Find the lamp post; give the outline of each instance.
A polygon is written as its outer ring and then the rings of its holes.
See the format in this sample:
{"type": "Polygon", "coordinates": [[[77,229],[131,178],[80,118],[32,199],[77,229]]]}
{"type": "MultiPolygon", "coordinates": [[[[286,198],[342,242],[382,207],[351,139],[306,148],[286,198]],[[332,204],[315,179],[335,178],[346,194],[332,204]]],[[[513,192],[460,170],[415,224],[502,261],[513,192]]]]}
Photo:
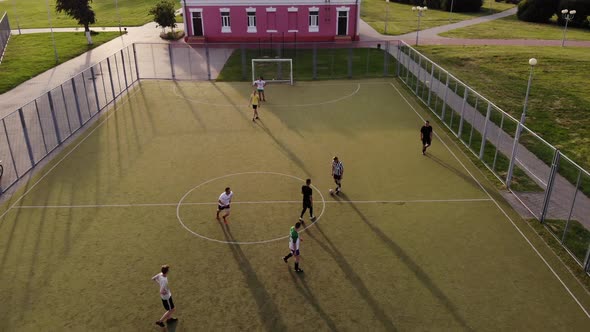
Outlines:
{"type": "Polygon", "coordinates": [[[453,12],[454,0],[451,0],[450,12],[449,17],[449,24],[451,21],[451,17],[453,12]]]}
{"type": "Polygon", "coordinates": [[[424,12],[428,9],[425,5],[424,7],[419,6],[415,6],[417,7],[412,7],[412,11],[417,11],[417,15],[418,19],[417,24],[416,41],[415,45],[418,46],[420,28],[420,24],[421,18],[424,12]]]}
{"type": "Polygon", "coordinates": [[[506,180],[506,187],[509,189],[512,178],[513,172],[519,140],[525,121],[529,95],[534,71],[534,66],[538,63],[536,58],[529,59],[530,71],[526,93],[525,98],[522,115],[515,134],[514,142],[506,180]]]}
{"type": "Polygon", "coordinates": [[[15,16],[16,16],[17,28],[19,32],[19,36],[21,34],[21,30],[20,26],[19,19],[16,7],[16,0],[13,0],[13,8],[15,16]]]}
{"type": "Polygon", "coordinates": [[[384,34],[387,34],[388,23],[389,11],[389,6],[390,0],[386,0],[386,14],[385,19],[384,34]]]}
{"type": "Polygon", "coordinates": [[[120,36],[122,34],[121,25],[121,19],[118,6],[118,0],[115,0],[115,4],[118,21],[119,29],[120,36]]]}
{"type": "Polygon", "coordinates": [[[573,20],[574,17],[576,13],[576,10],[572,10],[564,9],[561,11],[562,17],[565,21],[565,24],[563,33],[562,42],[561,46],[564,47],[566,36],[567,29],[569,21],[573,20]]]}
{"type": "Polygon", "coordinates": [[[46,4],[48,17],[48,22],[49,22],[52,39],[53,42],[54,54],[56,62],[57,64],[59,61],[58,53],[57,51],[55,39],[52,25],[51,21],[50,8],[48,0],[46,0],[46,4]]]}

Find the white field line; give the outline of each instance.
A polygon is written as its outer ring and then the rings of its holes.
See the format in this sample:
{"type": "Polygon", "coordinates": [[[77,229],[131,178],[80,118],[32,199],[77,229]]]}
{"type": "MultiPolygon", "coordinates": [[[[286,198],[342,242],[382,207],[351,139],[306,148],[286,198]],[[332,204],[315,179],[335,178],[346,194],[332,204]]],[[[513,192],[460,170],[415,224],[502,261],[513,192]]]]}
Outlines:
{"type": "MultiPolygon", "coordinates": [[[[518,227],[512,219],[507,213],[485,188],[481,183],[468,169],[464,164],[435,131],[434,134],[439,140],[460,164],[485,193],[494,203],[510,222],[518,232],[526,241],[538,256],[545,264],[562,285],[569,294],[574,300],[589,319],[590,319],[590,314],[584,307],[564,282],[546,260],[540,253],[526,236],[518,227]]],[[[423,122],[425,120],[401,92],[392,82],[391,85],[423,122]]]]}
{"type": "MultiPolygon", "coordinates": [[[[130,203],[128,204],[109,204],[57,205],[26,205],[12,207],[15,209],[48,209],[71,208],[118,208],[141,207],[177,207],[179,203],[130,203]]],[[[363,201],[359,200],[355,201],[351,200],[326,201],[326,204],[339,204],[343,203],[364,204],[394,204],[417,203],[440,203],[471,202],[478,202],[493,201],[488,198],[474,198],[472,199],[459,199],[405,200],[369,200],[363,201]]],[[[232,202],[231,205],[235,205],[270,204],[299,204],[303,202],[299,200],[285,200],[283,201],[254,201],[232,202]]],[[[194,206],[203,205],[217,205],[217,202],[187,202],[180,205],[194,206]]]]}
{"type": "Polygon", "coordinates": [[[30,192],[49,174],[63,161],[72,153],[83,143],[98,129],[115,114],[115,112],[128,102],[133,95],[140,91],[139,87],[138,89],[127,95],[120,105],[115,107],[105,119],[101,122],[91,131],[77,144],[57,162],[44,174],[27,190],[7,209],[0,216],[0,224],[3,220],[3,217],[12,209],[30,192]]]}

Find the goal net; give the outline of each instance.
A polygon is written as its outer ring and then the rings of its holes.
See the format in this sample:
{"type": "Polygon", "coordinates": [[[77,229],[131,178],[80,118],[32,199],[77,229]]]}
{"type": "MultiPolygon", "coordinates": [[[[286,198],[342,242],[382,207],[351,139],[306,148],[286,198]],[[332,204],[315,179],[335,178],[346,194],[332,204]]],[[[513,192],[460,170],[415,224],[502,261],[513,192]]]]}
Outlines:
{"type": "Polygon", "coordinates": [[[257,80],[261,75],[266,82],[286,83],[293,84],[293,74],[292,59],[252,59],[252,81],[257,80]]]}

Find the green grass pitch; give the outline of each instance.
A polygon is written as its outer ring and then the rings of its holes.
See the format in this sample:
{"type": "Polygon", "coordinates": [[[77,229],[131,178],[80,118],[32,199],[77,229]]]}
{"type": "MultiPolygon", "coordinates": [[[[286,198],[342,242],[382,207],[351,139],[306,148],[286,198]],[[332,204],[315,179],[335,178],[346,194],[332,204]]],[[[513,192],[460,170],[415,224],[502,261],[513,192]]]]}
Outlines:
{"type": "Polygon", "coordinates": [[[143,81],[1,206],[0,229],[0,330],[21,331],[57,330],[62,331],[147,331],[160,329],[153,323],[164,313],[156,286],[150,279],[164,262],[172,266],[169,278],[179,320],[169,331],[219,330],[339,330],[348,331],[369,330],[512,330],[581,331],[588,330],[590,298],[550,251],[503,201],[493,187],[434,120],[437,135],[426,157],[421,155],[419,138],[420,116],[429,117],[395,80],[345,80],[268,86],[258,122],[252,122],[247,98],[252,89],[247,83],[143,81]],[[310,177],[314,183],[314,207],[320,219],[302,232],[302,274],[294,274],[292,260],[287,266],[280,258],[288,252],[286,234],[299,216],[302,180],[310,177]],[[235,192],[229,228],[215,221],[216,199],[227,185],[235,192]],[[337,154],[344,164],[343,196],[331,196],[330,160],[337,154]]]}

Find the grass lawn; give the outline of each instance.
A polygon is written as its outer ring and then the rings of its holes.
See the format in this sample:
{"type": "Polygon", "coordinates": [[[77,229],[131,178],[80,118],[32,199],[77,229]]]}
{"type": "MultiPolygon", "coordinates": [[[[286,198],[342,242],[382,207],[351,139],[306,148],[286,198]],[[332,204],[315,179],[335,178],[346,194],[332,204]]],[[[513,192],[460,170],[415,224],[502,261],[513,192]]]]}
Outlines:
{"type": "MultiPolygon", "coordinates": [[[[465,20],[473,18],[492,14],[512,8],[514,4],[498,3],[492,0],[484,0],[484,4],[480,12],[474,13],[450,13],[445,11],[437,10],[428,10],[421,19],[421,29],[431,28],[465,20]]],[[[416,31],[417,25],[417,21],[416,14],[411,11],[412,5],[390,2],[389,5],[389,14],[387,35],[398,35],[416,31]]],[[[361,18],[377,31],[384,34],[384,30],[386,17],[386,7],[387,3],[383,0],[363,0],[361,10],[361,18]]]]}
{"type": "MultiPolygon", "coordinates": [[[[490,39],[503,39],[507,38],[512,39],[542,39],[561,40],[563,35],[563,27],[556,24],[554,19],[551,24],[532,23],[520,21],[516,18],[516,14],[507,17],[489,22],[445,32],[440,34],[441,36],[459,38],[490,39]]],[[[567,40],[590,40],[590,29],[581,29],[568,27],[567,36],[567,40]]]]}
{"type": "MultiPolygon", "coordinates": [[[[48,70],[56,66],[52,41],[50,33],[43,33],[37,34],[15,35],[11,37],[2,62],[0,65],[0,93],[3,93],[15,87],[21,83],[48,70]]],[[[90,46],[86,44],[86,39],[83,32],[78,32],[74,33],[55,33],[55,39],[60,62],[64,62],[86,52],[119,36],[119,32],[101,32],[93,35],[93,40],[94,44],[90,46]]]]}
{"type": "Polygon", "coordinates": [[[590,123],[590,96],[587,92],[587,74],[590,69],[590,61],[587,48],[531,47],[420,46],[419,50],[474,88],[516,118],[520,118],[525,94],[529,69],[527,62],[529,58],[536,57],[539,62],[536,68],[527,113],[527,126],[586,168],[590,168],[590,139],[586,131],[590,123]]]}
{"type": "MultiPolygon", "coordinates": [[[[118,0],[118,15],[116,9],[114,0],[93,0],[92,7],[96,14],[96,22],[94,26],[118,26],[119,22],[118,17],[120,17],[122,26],[135,26],[142,25],[152,20],[152,18],[148,13],[149,10],[158,0],[118,0]]],[[[37,0],[17,1],[15,6],[15,0],[8,0],[6,1],[0,1],[0,14],[7,10],[13,30],[17,28],[17,18],[21,28],[41,28],[48,27],[46,0],[37,0]]],[[[52,18],[53,27],[74,27],[79,25],[75,21],[63,14],[57,14],[55,11],[55,0],[49,0],[52,18]]],[[[178,8],[180,8],[180,3],[178,3],[178,8]]]]}

